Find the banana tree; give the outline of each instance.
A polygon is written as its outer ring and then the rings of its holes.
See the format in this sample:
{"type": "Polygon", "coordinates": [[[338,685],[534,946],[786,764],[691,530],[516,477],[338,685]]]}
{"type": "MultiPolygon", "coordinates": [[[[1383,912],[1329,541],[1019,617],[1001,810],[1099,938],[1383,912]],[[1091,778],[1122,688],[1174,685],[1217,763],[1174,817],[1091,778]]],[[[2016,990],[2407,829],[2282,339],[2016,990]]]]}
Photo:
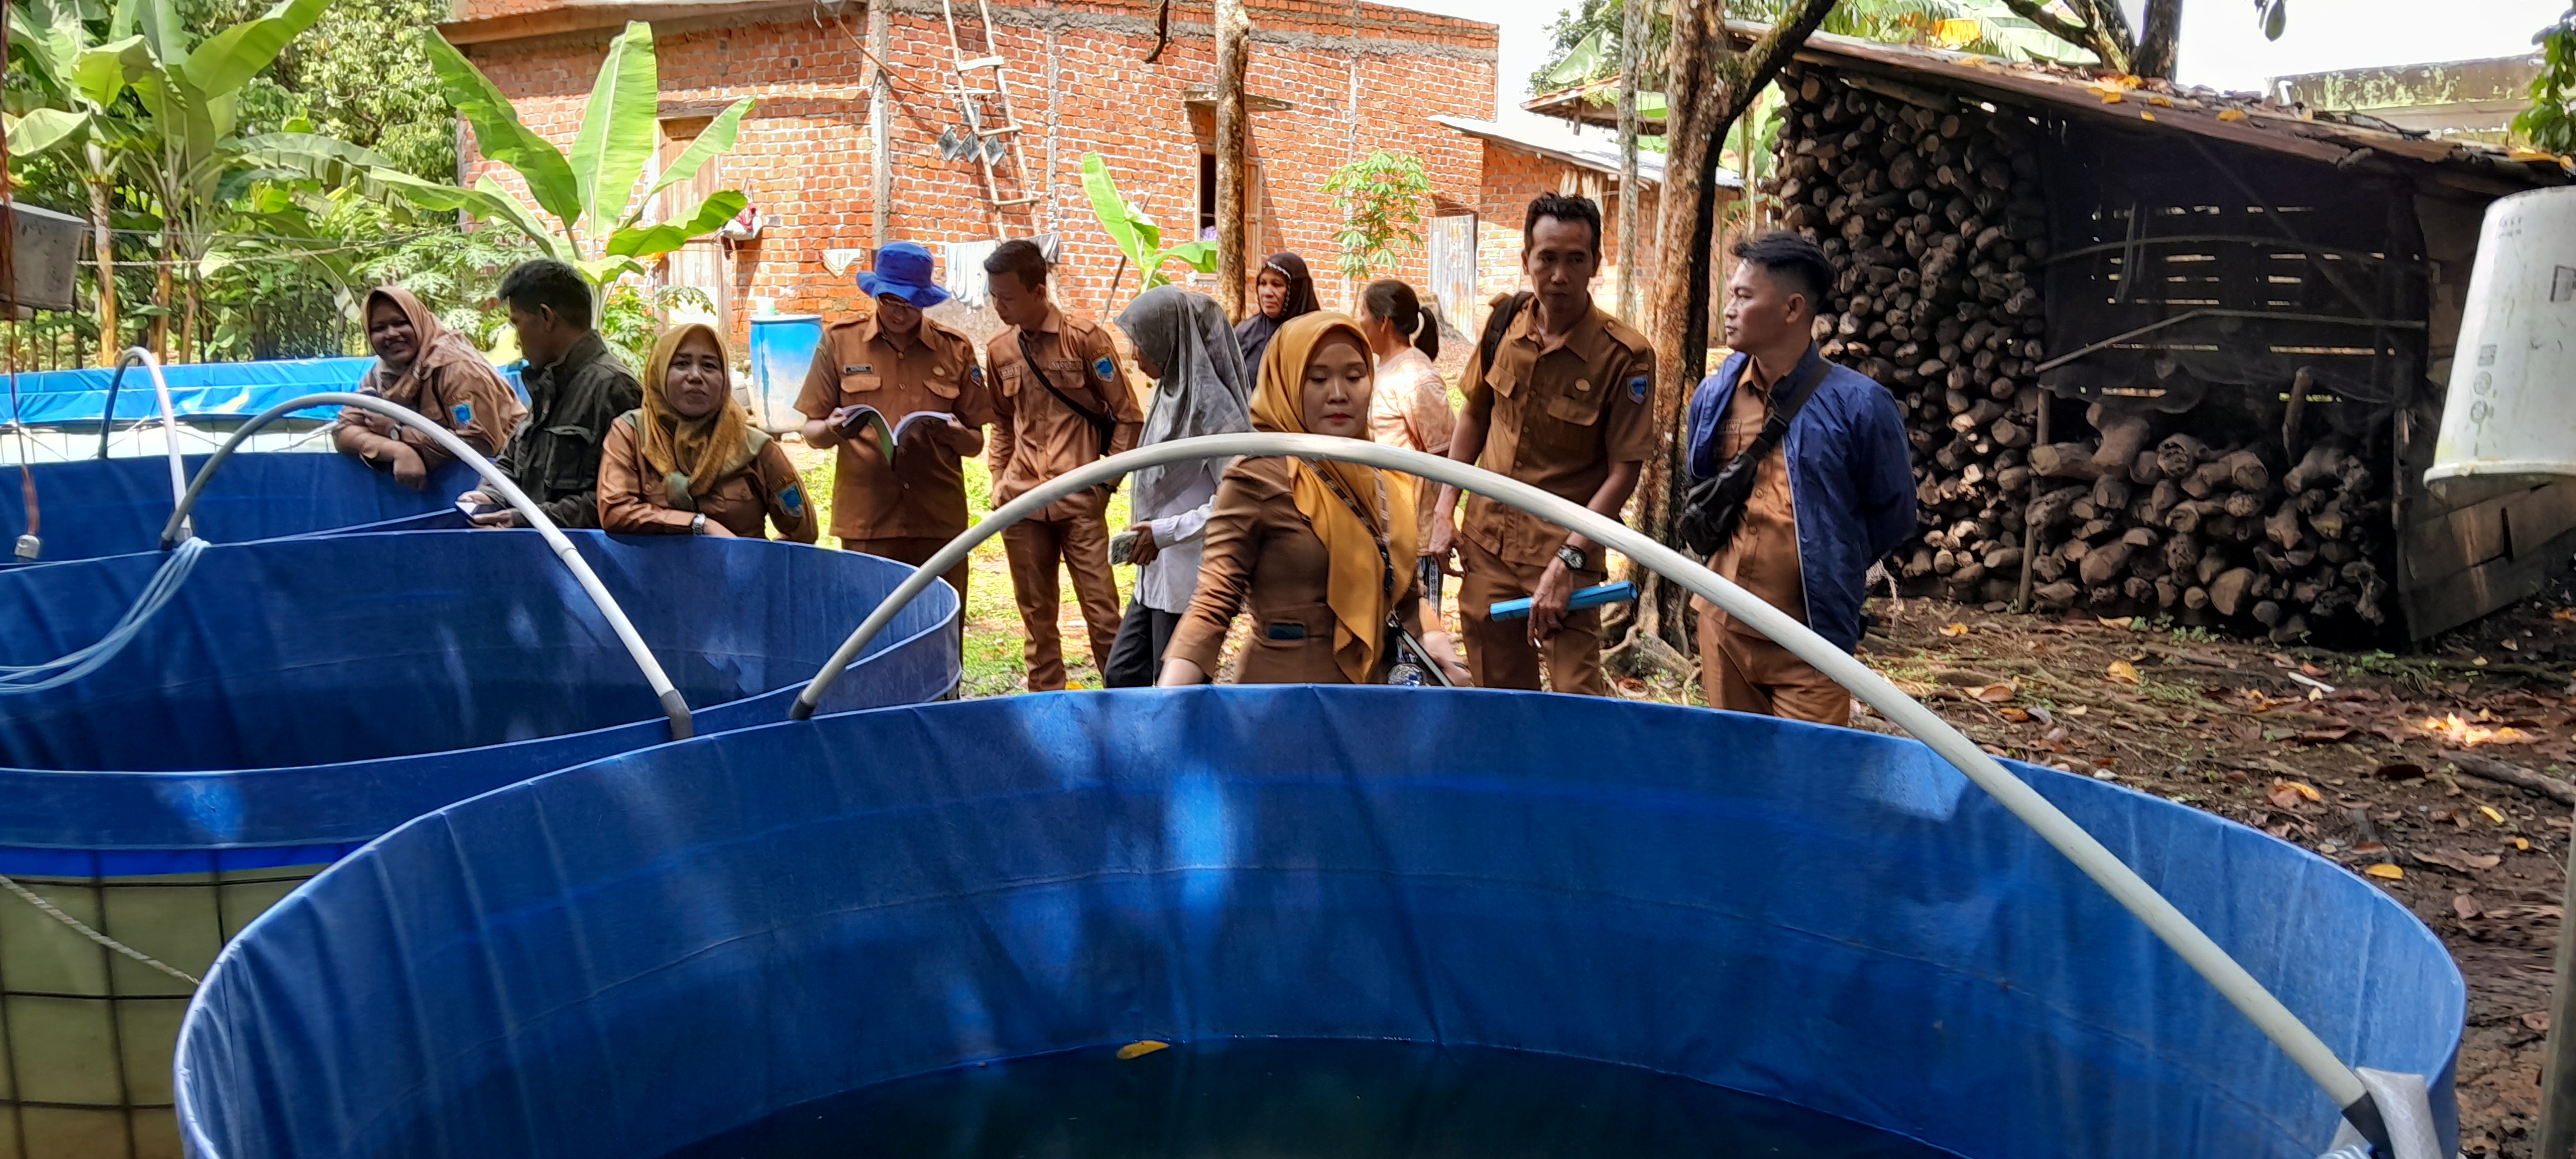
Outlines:
{"type": "Polygon", "coordinates": [[[1218,250],[1214,242],[1198,240],[1163,248],[1161,229],[1142,208],[1122,197],[1100,153],[1085,153],[1081,169],[1084,187],[1101,227],[1122,254],[1122,263],[1109,291],[1114,299],[1127,264],[1134,264],[1142,273],[1140,292],[1171,283],[1171,278],[1162,271],[1163,264],[1177,259],[1200,273],[1214,272],[1218,265],[1218,250]]]}
{"type": "Polygon", "coordinates": [[[121,347],[113,247],[112,199],[118,159],[141,136],[133,127],[114,120],[109,110],[124,89],[126,72],[142,67],[146,50],[138,36],[107,44],[94,39],[89,26],[102,14],[74,0],[34,0],[9,10],[12,70],[28,80],[23,88],[11,93],[13,107],[5,114],[7,146],[11,156],[28,157],[54,150],[77,151],[73,164],[87,192],[98,276],[98,319],[102,365],[113,361],[121,347]]]}
{"type": "Polygon", "coordinates": [[[656,194],[693,176],[707,161],[729,151],[754,99],[742,98],[723,111],[640,194],[634,193],[655,150],[658,128],[658,76],[651,28],[644,22],[630,22],[609,48],[569,154],[524,125],[509,99],[432,28],[421,31],[422,42],[447,98],[464,116],[483,155],[517,172],[537,207],[532,210],[488,171],[469,189],[432,182],[383,166],[368,176],[422,208],[465,211],[524,233],[549,255],[576,267],[597,287],[645,270],[648,261],[716,231],[747,207],[747,196],[736,190],[717,191],[667,221],[645,221],[656,194]]]}
{"type": "MultiPolygon", "coordinates": [[[[154,305],[154,344],[169,354],[169,309],[178,273],[186,272],[186,298],[179,331],[184,344],[198,332],[200,272],[221,243],[233,201],[264,176],[372,164],[383,159],[350,145],[307,134],[238,135],[237,102],[241,88],[319,18],[330,0],[281,0],[266,13],[197,41],[183,29],[171,0],[121,0],[106,24],[112,40],[92,43],[82,0],[33,0],[11,14],[15,33],[29,38],[30,49],[21,59],[52,99],[51,108],[32,110],[10,126],[13,151],[35,152],[80,145],[89,163],[93,217],[104,241],[108,191],[118,174],[149,199],[159,218],[162,256],[154,305]]],[[[112,258],[101,245],[103,284],[112,287],[112,258]]]]}

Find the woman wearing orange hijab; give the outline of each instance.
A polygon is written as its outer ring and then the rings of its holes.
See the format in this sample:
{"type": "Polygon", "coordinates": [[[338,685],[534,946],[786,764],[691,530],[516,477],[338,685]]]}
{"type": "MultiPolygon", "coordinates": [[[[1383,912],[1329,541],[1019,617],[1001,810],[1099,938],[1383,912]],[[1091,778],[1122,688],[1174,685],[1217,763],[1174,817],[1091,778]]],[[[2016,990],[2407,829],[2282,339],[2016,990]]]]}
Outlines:
{"type": "MultiPolygon", "coordinates": [[[[1267,457],[1242,459],[1226,471],[1216,493],[1196,595],[1169,643],[1159,686],[1204,684],[1216,670],[1229,624],[1247,603],[1256,623],[1238,664],[1237,683],[1386,683],[1395,664],[1391,629],[1401,627],[1460,683],[1464,675],[1445,634],[1423,634],[1420,595],[1413,564],[1417,533],[1410,477],[1348,463],[1267,457]]],[[[1366,338],[1351,318],[1319,311],[1285,322],[1267,347],[1250,409],[1256,431],[1319,434],[1364,440],[1374,375],[1366,338]]]]}
{"type": "MultiPolygon", "coordinates": [[[[378,361],[358,383],[358,392],[382,397],[434,420],[488,459],[498,453],[526,413],[516,393],[466,338],[446,329],[416,296],[401,287],[386,286],[369,293],[364,312],[369,344],[378,361]]],[[[371,412],[344,407],[334,439],[338,449],[381,470],[391,471],[396,481],[415,490],[424,487],[427,475],[452,459],[418,431],[371,412]]]]}
{"type": "Polygon", "coordinates": [[[795,471],[781,448],[751,423],[749,414],[731,396],[726,345],[716,331],[702,323],[686,323],[665,332],[655,344],[642,380],[644,405],[613,420],[604,441],[598,495],[601,526],[607,532],[629,534],[699,534],[721,537],[765,538],[764,522],[774,522],[784,538],[808,545],[816,541],[818,526],[795,471]]]}

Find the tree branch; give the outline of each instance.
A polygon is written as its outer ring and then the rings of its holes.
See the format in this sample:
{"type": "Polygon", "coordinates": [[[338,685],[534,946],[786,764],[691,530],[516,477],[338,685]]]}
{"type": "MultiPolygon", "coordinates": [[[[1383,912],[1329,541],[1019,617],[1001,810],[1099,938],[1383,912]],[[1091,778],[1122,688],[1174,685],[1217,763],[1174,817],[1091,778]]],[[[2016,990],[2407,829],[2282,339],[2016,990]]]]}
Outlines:
{"type": "Polygon", "coordinates": [[[2136,49],[2136,42],[2118,0],[2066,0],[2069,6],[2091,31],[2092,40],[2084,46],[2090,48],[2105,66],[2124,73],[2132,71],[2136,49]]]}
{"type": "Polygon", "coordinates": [[[2093,46],[2095,33],[2093,29],[2061,19],[2034,0],[2003,0],[2004,5],[2017,16],[2029,20],[2050,35],[2073,46],[2090,50],[2093,46]]]}
{"type": "MultiPolygon", "coordinates": [[[[1774,80],[1792,56],[1822,24],[1835,6],[1835,0],[1793,0],[1797,7],[1773,25],[1765,35],[1741,55],[1721,58],[1719,70],[1729,86],[1712,131],[1722,132],[1748,109],[1758,92],[1774,80]]],[[[1716,155],[1712,150],[1712,167],[1716,155]]]]}
{"type": "Polygon", "coordinates": [[[2133,72],[2141,77],[2170,79],[2177,70],[2181,7],[2181,0],[2146,0],[2136,51],[2133,57],[2133,72]]]}

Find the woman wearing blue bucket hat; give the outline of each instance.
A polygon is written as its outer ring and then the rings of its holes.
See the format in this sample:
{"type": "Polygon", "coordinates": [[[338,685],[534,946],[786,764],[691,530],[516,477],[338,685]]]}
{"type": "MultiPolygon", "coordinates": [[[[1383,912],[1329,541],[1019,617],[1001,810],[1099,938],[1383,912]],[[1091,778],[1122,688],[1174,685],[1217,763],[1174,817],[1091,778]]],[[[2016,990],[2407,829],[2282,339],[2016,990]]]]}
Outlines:
{"type": "MultiPolygon", "coordinates": [[[[827,326],[797,402],[809,446],[837,448],[831,531],[843,548],[917,565],[968,526],[961,460],[984,450],[984,428],[996,418],[972,340],[922,314],[951,296],[933,280],[932,254],[914,243],[895,243],[878,250],[872,269],[856,275],[856,285],[877,301],[873,314],[827,326]]],[[[970,569],[962,564],[945,577],[963,599],[970,569]]]]}

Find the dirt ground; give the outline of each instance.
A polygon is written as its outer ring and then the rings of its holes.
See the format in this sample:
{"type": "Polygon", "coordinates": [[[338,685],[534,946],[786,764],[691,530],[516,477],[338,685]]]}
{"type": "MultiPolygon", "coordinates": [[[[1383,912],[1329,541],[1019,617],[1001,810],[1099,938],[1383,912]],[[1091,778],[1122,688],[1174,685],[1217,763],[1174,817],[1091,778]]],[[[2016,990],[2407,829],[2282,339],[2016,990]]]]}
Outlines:
{"type": "MultiPolygon", "coordinates": [[[[2465,1155],[2528,1158],[2539,1111],[2539,1079],[2571,824],[2570,809],[2542,795],[2462,773],[2441,754],[2464,750],[2565,779],[2576,775],[2576,575],[2539,597],[2402,654],[2274,646],[2139,619],[2051,618],[1987,612],[1935,600],[1874,598],[1862,658],[1994,753],[2109,779],[2254,826],[2336,861],[2398,898],[2445,939],[2469,984],[2469,1025],[2457,1071],[2465,1155]]],[[[1008,695],[1021,686],[1020,626],[998,542],[977,551],[967,614],[965,695],[1008,695]]],[[[1616,681],[1623,697],[1700,704],[1697,682],[1653,674],[1616,681]]],[[[1071,599],[1060,617],[1075,685],[1098,687],[1071,599]]],[[[829,456],[789,444],[818,506],[829,508],[829,456]]],[[[985,515],[983,465],[968,463],[971,516],[985,515]]],[[[1886,722],[1863,712],[1857,725],[1894,733],[1886,722]]],[[[1122,595],[1134,581],[1133,568],[1117,568],[1122,595]]]]}
{"type": "Polygon", "coordinates": [[[1995,615],[1933,600],[1872,601],[1880,625],[1863,644],[1867,661],[1995,753],[2106,778],[2257,827],[2341,864],[2398,898],[2444,938],[2469,983],[2469,1026],[2457,1070],[2464,1154],[2529,1157],[2536,1128],[2553,951],[2560,926],[2571,809],[2539,794],[2460,773],[2441,753],[2467,751],[2566,779],[2576,767],[2576,608],[2565,580],[2550,593],[2403,655],[2283,648],[2140,621],[1995,615]]]}

